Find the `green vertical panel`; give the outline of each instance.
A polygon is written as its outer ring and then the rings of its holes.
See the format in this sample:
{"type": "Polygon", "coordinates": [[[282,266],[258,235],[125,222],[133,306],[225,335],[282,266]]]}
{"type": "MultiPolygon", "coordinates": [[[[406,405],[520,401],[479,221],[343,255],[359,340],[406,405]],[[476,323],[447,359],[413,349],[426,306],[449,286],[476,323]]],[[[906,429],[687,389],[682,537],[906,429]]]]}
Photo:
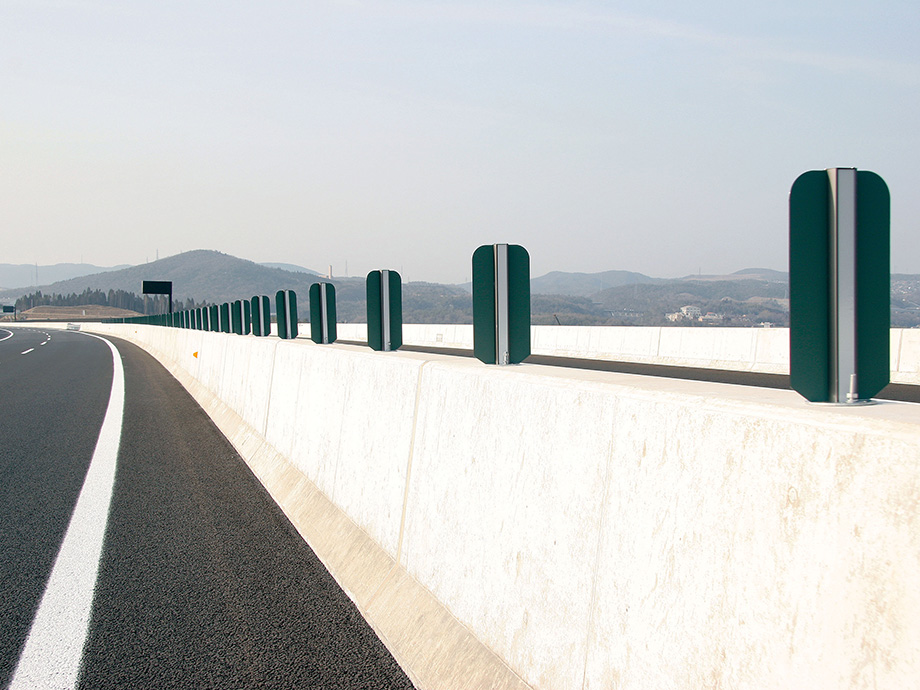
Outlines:
{"type": "Polygon", "coordinates": [[[294,290],[289,290],[288,293],[289,297],[290,329],[289,338],[293,339],[298,336],[298,312],[296,294],[294,290]]]}
{"type": "Polygon", "coordinates": [[[219,325],[219,305],[212,305],[210,308],[210,313],[209,317],[210,329],[213,332],[217,332],[219,325]]]}
{"type": "Polygon", "coordinates": [[[288,337],[287,327],[285,315],[284,290],[278,290],[275,299],[277,323],[278,337],[282,339],[287,339],[288,337]]]}
{"type": "Polygon", "coordinates": [[[487,364],[496,364],[496,336],[495,329],[496,311],[494,250],[492,245],[483,245],[474,251],[472,258],[472,290],[474,341],[474,355],[481,361],[487,364]]]}
{"type": "Polygon", "coordinates": [[[797,178],[791,189],[789,200],[790,215],[789,254],[790,318],[790,381],[792,388],[812,402],[828,402],[831,398],[831,367],[830,272],[830,185],[827,172],[822,170],[803,173],[797,178]]]}
{"type": "Polygon", "coordinates": [[[238,335],[242,335],[242,310],[241,301],[237,300],[231,303],[231,324],[232,332],[238,335]]]}
{"type": "Polygon", "coordinates": [[[263,336],[270,336],[271,332],[270,300],[268,296],[261,296],[262,306],[262,323],[261,332],[263,336]]]}
{"type": "Polygon", "coordinates": [[[229,303],[223,303],[220,307],[220,326],[221,332],[230,333],[231,331],[230,307],[229,303]]]}
{"type": "Polygon", "coordinates": [[[531,353],[531,312],[530,289],[530,267],[529,254],[524,247],[517,245],[508,245],[508,275],[509,287],[508,291],[509,309],[509,363],[516,364],[523,362],[531,353]]]}
{"type": "Polygon", "coordinates": [[[310,316],[311,330],[311,339],[318,344],[322,344],[322,309],[320,299],[321,292],[319,283],[315,283],[310,286],[309,293],[310,316]]]}
{"type": "Polygon", "coordinates": [[[382,272],[377,269],[368,273],[366,280],[366,302],[368,347],[376,351],[384,350],[382,314],[382,293],[381,282],[382,272]]]}
{"type": "Polygon", "coordinates": [[[250,300],[242,300],[242,308],[243,312],[242,323],[242,335],[248,335],[251,333],[251,325],[252,321],[250,300]]]}
{"type": "Polygon", "coordinates": [[[260,299],[258,296],[253,296],[250,301],[251,303],[252,325],[252,332],[254,336],[262,336],[261,322],[258,316],[258,310],[260,299]]]}
{"type": "Polygon", "coordinates": [[[860,399],[870,399],[888,385],[890,377],[890,197],[888,187],[881,177],[869,171],[857,171],[857,265],[856,269],[857,335],[857,385],[860,399]]]}
{"type": "Polygon", "coordinates": [[[334,343],[337,338],[337,329],[336,325],[337,319],[336,310],[335,287],[333,284],[329,283],[326,288],[327,316],[327,323],[328,343],[334,343]]]}
{"type": "Polygon", "coordinates": [[[395,351],[401,347],[403,343],[402,338],[402,306],[401,283],[401,277],[397,271],[389,271],[390,320],[390,348],[395,351]]]}

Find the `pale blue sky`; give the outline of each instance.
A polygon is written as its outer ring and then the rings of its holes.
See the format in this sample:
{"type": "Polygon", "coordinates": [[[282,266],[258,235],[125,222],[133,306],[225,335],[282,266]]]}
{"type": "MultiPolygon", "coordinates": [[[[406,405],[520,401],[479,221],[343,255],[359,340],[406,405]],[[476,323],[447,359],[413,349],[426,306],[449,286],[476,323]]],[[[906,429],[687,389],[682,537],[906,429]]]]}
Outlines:
{"type": "Polygon", "coordinates": [[[912,1],[735,3],[713,2],[377,2],[349,1],[261,2],[0,0],[0,263],[85,261],[103,265],[135,263],[195,248],[211,248],[258,261],[285,261],[360,275],[374,268],[401,268],[404,278],[456,282],[468,279],[470,254],[481,243],[514,242],[530,249],[533,273],[627,269],[662,276],[786,266],[788,189],[801,171],[848,165],[878,172],[892,192],[892,270],[920,273],[920,48],[920,3],[912,1]]]}

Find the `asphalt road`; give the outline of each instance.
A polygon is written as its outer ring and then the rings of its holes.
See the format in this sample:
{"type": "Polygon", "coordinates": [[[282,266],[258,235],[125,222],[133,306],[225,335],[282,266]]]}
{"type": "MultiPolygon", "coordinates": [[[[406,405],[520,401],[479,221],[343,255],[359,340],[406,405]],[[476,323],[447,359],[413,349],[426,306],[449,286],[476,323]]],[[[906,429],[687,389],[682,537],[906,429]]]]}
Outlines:
{"type": "Polygon", "coordinates": [[[105,343],[88,337],[66,332],[16,329],[14,337],[8,337],[10,330],[0,329],[0,364],[0,580],[3,594],[0,598],[0,688],[9,681],[40,600],[92,456],[110,392],[112,377],[112,358],[105,343]]]}
{"type": "MultiPolygon", "coordinates": [[[[181,385],[148,354],[129,343],[112,339],[121,354],[125,375],[125,406],[114,488],[78,684],[82,688],[412,688],[411,683],[355,608],[229,444],[181,385]]],[[[44,346],[42,332],[17,330],[14,337],[0,342],[0,412],[3,425],[0,440],[0,568],[6,593],[0,604],[0,687],[9,683],[86,471],[103,417],[112,378],[112,358],[105,343],[78,333],[55,332],[44,346]]]]}

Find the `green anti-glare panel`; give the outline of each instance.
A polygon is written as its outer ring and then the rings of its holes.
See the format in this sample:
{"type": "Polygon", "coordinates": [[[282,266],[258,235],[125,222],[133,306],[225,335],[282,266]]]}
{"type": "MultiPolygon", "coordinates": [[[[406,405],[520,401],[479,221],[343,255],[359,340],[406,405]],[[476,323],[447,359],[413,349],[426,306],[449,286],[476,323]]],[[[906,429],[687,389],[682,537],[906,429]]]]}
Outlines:
{"type": "Polygon", "coordinates": [[[270,298],[267,296],[261,296],[262,304],[262,336],[271,336],[271,311],[270,298]]]}
{"type": "Polygon", "coordinates": [[[288,290],[288,309],[290,317],[290,328],[288,337],[292,339],[296,338],[298,335],[298,311],[296,294],[294,290],[288,290]]]}
{"type": "Polygon", "coordinates": [[[871,171],[857,171],[857,241],[856,296],[858,320],[857,341],[857,365],[859,394],[861,398],[869,398],[877,394],[889,383],[890,375],[890,197],[888,187],[881,177],[871,171]]]}
{"type": "Polygon", "coordinates": [[[259,318],[260,296],[253,296],[250,301],[250,310],[252,317],[252,321],[251,326],[253,335],[258,336],[262,336],[261,320],[259,318]]]}
{"type": "Polygon", "coordinates": [[[248,335],[251,333],[251,306],[249,300],[241,300],[242,310],[242,335],[248,335]]]}
{"type": "Polygon", "coordinates": [[[296,293],[292,290],[279,290],[276,294],[276,308],[278,331],[278,336],[283,339],[293,339],[297,337],[298,333],[298,328],[297,324],[298,318],[296,297],[296,293]],[[287,298],[287,306],[284,299],[287,298]]]}
{"type": "Polygon", "coordinates": [[[790,322],[790,386],[811,402],[825,402],[829,400],[831,384],[830,247],[830,186],[827,171],[808,171],[798,177],[791,188],[789,200],[790,225],[789,244],[790,322]]]}
{"type": "MultiPolygon", "coordinates": [[[[384,351],[384,344],[383,311],[382,306],[382,271],[371,271],[366,278],[368,344],[374,351],[384,351]]],[[[399,273],[391,270],[388,274],[389,308],[390,350],[396,350],[402,346],[402,313],[401,280],[399,273]]]]}
{"type": "MultiPolygon", "coordinates": [[[[488,364],[496,364],[497,347],[495,251],[495,245],[483,245],[474,252],[472,259],[472,275],[474,342],[474,355],[481,361],[488,364]]],[[[530,276],[529,255],[526,249],[519,245],[507,245],[508,297],[508,343],[509,363],[516,364],[523,362],[531,353],[530,332],[530,276]]]]}
{"type": "MultiPolygon", "coordinates": [[[[831,263],[831,191],[828,171],[807,171],[796,179],[790,193],[790,234],[789,239],[790,299],[790,386],[811,402],[831,401],[833,358],[831,263]]],[[[888,384],[890,373],[890,200],[887,185],[877,174],[866,171],[856,171],[856,367],[858,394],[861,399],[872,398],[888,384]]]]}
{"type": "Polygon", "coordinates": [[[481,361],[487,364],[496,364],[496,336],[495,327],[496,315],[495,292],[495,266],[493,245],[483,245],[475,250],[472,257],[472,295],[474,338],[474,355],[481,361]]]}
{"type": "Polygon", "coordinates": [[[253,335],[260,336],[268,336],[271,332],[270,309],[270,299],[266,296],[254,296],[250,301],[251,306],[252,328],[253,335]]]}
{"type": "Polygon", "coordinates": [[[237,300],[231,303],[231,318],[232,332],[238,335],[242,335],[242,305],[241,301],[237,300]]]}
{"type": "Polygon", "coordinates": [[[511,364],[519,364],[531,355],[530,267],[529,254],[525,248],[519,245],[508,245],[508,289],[509,311],[509,352],[511,364]]]}
{"type": "MultiPolygon", "coordinates": [[[[322,327],[323,321],[321,295],[322,289],[320,283],[313,283],[310,288],[309,292],[311,335],[311,339],[318,344],[323,344],[323,332],[322,327]]],[[[325,299],[326,315],[327,343],[334,343],[337,337],[336,323],[335,286],[330,283],[325,283],[326,301],[325,299]]]]}
{"type": "Polygon", "coordinates": [[[285,312],[284,290],[280,290],[276,292],[275,301],[275,309],[277,317],[277,333],[279,338],[284,339],[288,339],[285,312]]]}
{"type": "Polygon", "coordinates": [[[229,333],[231,332],[230,315],[230,307],[229,303],[224,303],[220,305],[220,332],[229,333]]]}

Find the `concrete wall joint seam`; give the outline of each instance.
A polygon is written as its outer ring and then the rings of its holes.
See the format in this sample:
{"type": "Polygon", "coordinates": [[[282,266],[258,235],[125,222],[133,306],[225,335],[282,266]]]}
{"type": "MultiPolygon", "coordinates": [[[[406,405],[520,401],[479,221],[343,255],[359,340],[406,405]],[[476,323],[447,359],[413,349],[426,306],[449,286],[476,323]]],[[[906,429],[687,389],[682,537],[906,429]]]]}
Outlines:
{"type": "MultiPolygon", "coordinates": [[[[606,528],[608,510],[607,506],[609,493],[611,470],[613,459],[615,443],[611,434],[608,445],[601,505],[600,509],[598,535],[592,572],[592,580],[590,600],[585,636],[585,654],[582,681],[582,690],[587,689],[588,679],[588,665],[591,652],[591,638],[594,632],[595,616],[597,605],[599,572],[606,528]]],[[[616,414],[616,402],[614,402],[611,418],[615,418],[616,414]]],[[[611,419],[611,429],[613,424],[611,419]]]]}
{"type": "Polygon", "coordinates": [[[418,417],[421,398],[424,368],[434,360],[426,360],[421,365],[418,372],[414,407],[409,449],[407,461],[407,467],[398,540],[396,558],[397,566],[401,563],[405,527],[412,469],[412,464],[415,448],[418,417]]]}

